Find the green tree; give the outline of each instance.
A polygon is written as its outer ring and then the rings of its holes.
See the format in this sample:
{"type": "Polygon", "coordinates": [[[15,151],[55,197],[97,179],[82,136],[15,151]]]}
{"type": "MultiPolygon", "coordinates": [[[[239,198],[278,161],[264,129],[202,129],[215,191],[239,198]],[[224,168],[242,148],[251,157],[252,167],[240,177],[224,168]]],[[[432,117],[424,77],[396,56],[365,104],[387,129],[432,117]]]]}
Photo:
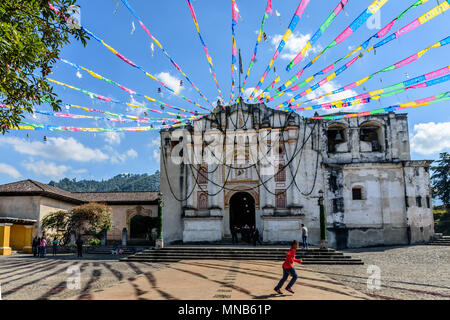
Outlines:
{"type": "Polygon", "coordinates": [[[112,225],[111,208],[105,204],[93,203],[89,203],[74,207],[70,212],[70,222],[68,228],[70,230],[74,233],[78,235],[85,234],[93,236],[99,238],[104,230],[111,231],[112,225]]]}
{"type": "Polygon", "coordinates": [[[69,243],[71,235],[87,235],[91,236],[95,239],[100,239],[102,235],[103,230],[110,231],[112,226],[111,208],[105,204],[93,203],[89,203],[74,207],[69,211],[65,211],[61,210],[47,214],[42,220],[42,227],[45,233],[62,232],[63,243],[69,243]]]}
{"type": "Polygon", "coordinates": [[[17,126],[26,112],[32,112],[33,106],[39,105],[45,101],[50,103],[55,111],[61,110],[58,105],[62,101],[57,99],[52,87],[45,78],[51,72],[62,47],[70,42],[72,36],[85,46],[89,38],[83,30],[74,28],[74,24],[67,24],[65,19],[62,15],[55,13],[49,6],[49,2],[63,13],[67,13],[70,6],[75,4],[76,0],[29,0],[25,1],[9,0],[1,0],[0,5],[0,103],[10,106],[10,108],[0,108],[0,131],[3,135],[9,128],[17,126]]]}
{"type": "Polygon", "coordinates": [[[437,165],[431,167],[433,172],[431,177],[433,196],[433,198],[437,198],[441,200],[445,206],[450,204],[450,154],[445,152],[440,154],[439,160],[436,160],[437,165]]]}

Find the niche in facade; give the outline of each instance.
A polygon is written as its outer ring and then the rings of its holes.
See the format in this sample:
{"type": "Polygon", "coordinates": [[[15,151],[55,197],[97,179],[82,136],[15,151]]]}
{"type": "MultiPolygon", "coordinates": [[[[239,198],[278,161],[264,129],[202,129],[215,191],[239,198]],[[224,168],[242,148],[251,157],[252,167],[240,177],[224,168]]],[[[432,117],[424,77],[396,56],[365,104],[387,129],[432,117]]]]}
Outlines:
{"type": "Polygon", "coordinates": [[[382,130],[379,124],[371,122],[361,125],[360,130],[361,152],[382,152],[381,136],[382,130]]]}
{"type": "Polygon", "coordinates": [[[347,144],[345,143],[347,140],[347,129],[345,125],[341,124],[333,124],[328,127],[327,135],[328,141],[328,152],[330,153],[341,152],[347,152],[347,144]]]}

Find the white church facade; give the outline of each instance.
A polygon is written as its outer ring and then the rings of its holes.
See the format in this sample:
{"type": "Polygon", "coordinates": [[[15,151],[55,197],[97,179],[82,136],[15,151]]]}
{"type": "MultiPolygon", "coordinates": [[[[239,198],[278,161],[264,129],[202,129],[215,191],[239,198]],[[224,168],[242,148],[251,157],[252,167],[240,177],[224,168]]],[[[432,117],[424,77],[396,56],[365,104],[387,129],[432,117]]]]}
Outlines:
{"type": "Polygon", "coordinates": [[[225,108],[216,107],[213,113],[187,126],[161,131],[161,191],[164,203],[163,228],[164,242],[172,243],[216,242],[231,238],[231,226],[256,225],[265,243],[286,242],[301,238],[301,223],[309,228],[309,243],[318,246],[320,239],[319,209],[318,200],[322,196],[326,214],[327,238],[330,247],[341,248],[415,243],[428,241],[434,234],[429,167],[431,161],[411,161],[407,115],[391,113],[354,117],[343,117],[338,120],[325,120],[305,119],[294,113],[289,113],[268,108],[263,104],[247,104],[241,103],[225,108]]]}

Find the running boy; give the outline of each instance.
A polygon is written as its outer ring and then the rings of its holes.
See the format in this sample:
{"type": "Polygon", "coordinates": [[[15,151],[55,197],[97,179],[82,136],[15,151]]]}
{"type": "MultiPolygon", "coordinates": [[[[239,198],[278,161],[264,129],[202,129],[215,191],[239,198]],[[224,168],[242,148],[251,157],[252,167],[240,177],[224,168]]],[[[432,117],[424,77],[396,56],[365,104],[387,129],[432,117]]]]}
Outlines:
{"type": "Polygon", "coordinates": [[[283,276],[276,287],[274,289],[277,293],[282,294],[281,290],[280,290],[284,283],[287,279],[290,274],[292,277],[291,281],[289,283],[286,288],[286,290],[292,293],[294,293],[294,292],[291,288],[295,283],[298,277],[294,268],[293,266],[293,262],[302,263],[302,259],[296,259],[295,256],[296,251],[298,247],[298,242],[294,240],[291,245],[291,247],[286,256],[286,260],[283,264],[283,276]]]}

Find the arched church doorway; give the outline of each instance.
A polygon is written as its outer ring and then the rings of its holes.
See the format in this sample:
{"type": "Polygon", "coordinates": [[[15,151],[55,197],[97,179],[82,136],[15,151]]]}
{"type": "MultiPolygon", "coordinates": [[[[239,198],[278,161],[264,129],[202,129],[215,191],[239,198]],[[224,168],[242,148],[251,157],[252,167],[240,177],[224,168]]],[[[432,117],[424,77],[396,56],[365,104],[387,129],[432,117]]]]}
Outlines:
{"type": "Polygon", "coordinates": [[[233,226],[237,226],[239,228],[247,224],[250,228],[255,225],[255,201],[253,197],[249,193],[245,192],[238,192],[233,195],[230,199],[229,205],[230,219],[230,230],[233,226]]]}
{"type": "Polygon", "coordinates": [[[148,216],[136,215],[131,218],[130,223],[130,239],[134,239],[149,240],[151,239],[151,230],[155,227],[155,223],[153,218],[148,216]]]}

